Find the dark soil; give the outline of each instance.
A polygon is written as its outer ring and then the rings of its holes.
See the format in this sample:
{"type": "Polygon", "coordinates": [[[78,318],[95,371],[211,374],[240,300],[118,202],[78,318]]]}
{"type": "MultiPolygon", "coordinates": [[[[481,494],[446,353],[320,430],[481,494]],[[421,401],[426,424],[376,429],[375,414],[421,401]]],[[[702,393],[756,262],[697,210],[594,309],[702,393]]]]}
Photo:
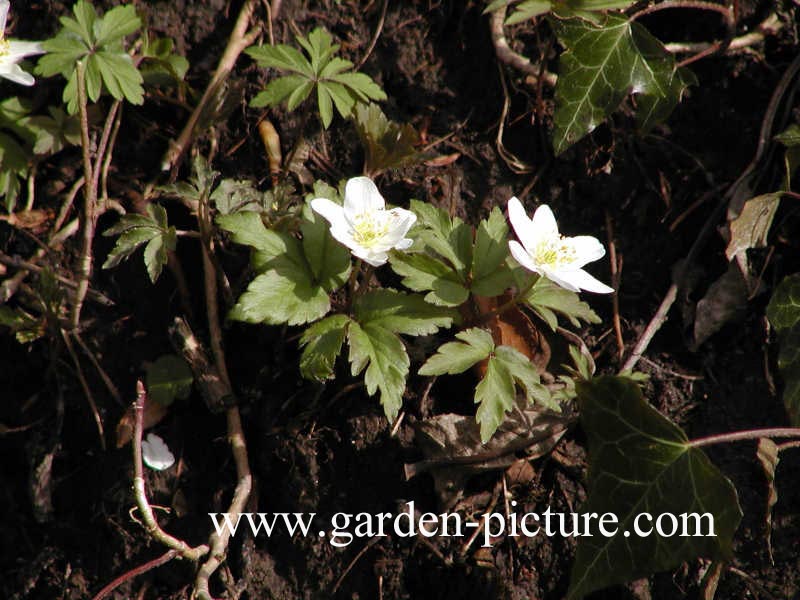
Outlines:
{"type": "MultiPolygon", "coordinates": [[[[363,68],[387,91],[386,115],[426,131],[438,154],[461,154],[449,167],[415,166],[386,175],[380,184],[390,202],[401,204],[413,196],[449,208],[472,223],[515,194],[550,204],[569,233],[592,232],[606,243],[606,212],[613,223],[617,250],[624,257],[619,308],[628,352],[650,319],[671,282],[671,267],[685,255],[723,192],[718,191],[672,230],[669,226],[706,192],[726,189],[753,158],[763,115],[777,82],[798,49],[794,24],[770,39],[756,53],[703,59],[692,66],[700,81],[666,123],[647,136],[637,136],[627,108],[559,158],[553,158],[548,137],[553,93],[545,89],[542,102],[520,74],[504,67],[511,100],[504,141],[508,150],[533,167],[529,174],[514,174],[498,153],[495,140],[504,97],[498,67],[481,1],[390,1],[378,42],[363,68]]],[[[71,361],[56,336],[24,346],[7,334],[0,336],[0,424],[26,429],[0,435],[0,597],[17,599],[90,598],[114,578],[164,553],[128,515],[132,506],[130,446],[115,450],[113,429],[127,407],[114,400],[83,354],[84,370],[106,428],[105,451],[71,361]],[[51,481],[42,481],[42,461],[52,460],[51,481]]],[[[394,438],[376,400],[359,391],[338,393],[350,380],[344,368],[336,384],[323,388],[299,379],[295,330],[230,324],[224,333],[233,382],[240,399],[255,483],[248,511],[316,512],[321,520],[339,512],[398,512],[409,499],[423,512],[442,510],[428,474],[405,482],[402,466],[421,457],[412,440],[415,421],[442,412],[472,414],[470,377],[435,385],[423,407],[424,380],[411,376],[402,427],[394,438]]],[[[240,598],[561,599],[567,590],[575,543],[558,537],[498,542],[492,549],[464,548],[465,539],[432,538],[430,542],[392,537],[357,540],[341,550],[313,536],[290,539],[285,531],[270,538],[236,535],[225,567],[240,598]]],[[[776,376],[775,355],[763,317],[769,293],[754,297],[743,320],[729,324],[693,353],[687,347],[689,323],[679,316],[725,270],[724,243],[712,234],[697,260],[699,286],[692,298],[681,299],[638,367],[650,375],[646,393],[652,404],[693,436],[788,424],[779,394],[768,384],[768,374],[776,376]]],[[[766,481],[755,457],[755,443],[709,448],[709,456],[736,485],[745,516],[735,538],[735,559],[721,579],[717,599],[792,599],[800,595],[800,465],[796,453],[786,452],[778,470],[770,557],[765,535],[766,481]]],[[[162,528],[194,545],[206,542],[211,527],[206,513],[226,511],[235,483],[223,416],[209,413],[197,393],[177,403],[156,429],[179,458],[179,468],[147,476],[152,503],[173,508],[157,514],[162,528]]],[[[166,329],[181,308],[174,281],[167,272],[153,288],[139,259],[95,274],[92,286],[116,300],[113,308],[87,306],[84,339],[128,403],[146,363],[172,351],[166,329]]],[[[201,92],[227,41],[240,2],[141,0],[135,3],[155,33],[172,37],[191,62],[188,83],[201,92]]],[[[126,206],[142,194],[143,184],[158,177],[160,157],[189,114],[182,108],[157,99],[126,109],[110,185],[126,206]]],[[[268,77],[243,55],[230,79],[230,111],[216,128],[218,151],[214,166],[223,176],[269,184],[266,158],[255,128],[263,112],[246,104],[268,77]]],[[[291,43],[295,28],[304,33],[321,24],[342,42],[344,55],[357,63],[373,35],[382,9],[380,1],[285,0],[275,24],[275,40],[291,43]]],[[[511,488],[525,510],[576,511],[585,497],[585,440],[579,428],[564,438],[553,456],[535,461],[529,477],[511,488]]],[[[309,163],[313,176],[330,181],[359,174],[363,157],[351,124],[338,119],[327,133],[310,124],[306,133],[333,171],[309,163]]],[[[649,579],[649,592],[623,586],[593,595],[592,599],[649,598],[667,600],[697,597],[705,563],[695,561],[649,579]]],[[[123,584],[111,598],[187,598],[194,578],[193,566],[174,561],[123,584]]],[[[766,291],[798,267],[798,211],[784,204],[775,222],[775,245],[763,275],[766,291]]],[[[689,10],[643,21],[664,41],[702,41],[720,33],[707,14],[687,28],[689,10]]],[[[66,7],[58,0],[41,0],[18,12],[16,36],[32,39],[53,33],[66,7]]],[[[618,369],[608,298],[592,298],[605,323],[583,332],[602,372],[618,369]]],[[[71,185],[80,169],[78,152],[66,152],[40,178],[42,202],[58,206],[49,178],[71,185]]],[[[462,501],[477,514],[485,511],[502,472],[494,471],[468,480],[462,501]]],[[[203,314],[202,270],[194,241],[182,240],[179,246],[198,314],[203,314]]],[[[0,245],[7,254],[31,255],[36,245],[0,222],[0,245]]],[[[529,24],[507,29],[512,46],[529,56],[538,57],[537,38],[529,24]]],[[[271,116],[288,149],[298,136],[296,116],[276,110],[271,116]]],[[[739,33],[763,20],[772,3],[742,6],[739,33]]],[[[232,247],[221,255],[234,283],[244,269],[245,255],[232,247]]],[[[61,94],[55,79],[36,89],[38,95],[61,94]]],[[[104,258],[112,242],[98,236],[95,255],[104,258]]],[[[189,215],[170,207],[170,219],[190,225],[189,215]]],[[[608,281],[608,259],[595,265],[595,274],[608,281]]],[[[66,272],[75,262],[68,251],[58,266],[66,272]]],[[[117,217],[105,216],[98,229],[104,230],[117,217]]],[[[226,592],[215,576],[213,592],[226,592]]]]}

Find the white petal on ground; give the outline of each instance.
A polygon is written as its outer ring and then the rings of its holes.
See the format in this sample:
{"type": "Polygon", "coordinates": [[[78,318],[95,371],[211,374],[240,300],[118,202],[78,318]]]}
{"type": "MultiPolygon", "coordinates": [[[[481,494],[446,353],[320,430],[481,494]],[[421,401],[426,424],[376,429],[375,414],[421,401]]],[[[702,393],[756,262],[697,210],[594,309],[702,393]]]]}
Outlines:
{"type": "Polygon", "coordinates": [[[145,464],[152,469],[160,471],[170,467],[175,463],[175,458],[161,437],[150,432],[144,441],[142,439],[142,457],[145,464]]]}

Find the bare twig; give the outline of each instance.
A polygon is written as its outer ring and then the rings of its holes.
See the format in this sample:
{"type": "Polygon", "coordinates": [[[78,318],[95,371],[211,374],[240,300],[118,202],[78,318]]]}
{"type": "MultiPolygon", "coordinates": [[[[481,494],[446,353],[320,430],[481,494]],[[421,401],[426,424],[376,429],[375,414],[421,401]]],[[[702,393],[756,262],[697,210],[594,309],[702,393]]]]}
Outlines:
{"type": "Polygon", "coordinates": [[[541,80],[551,87],[555,86],[556,78],[555,74],[547,72],[542,72],[538,66],[533,64],[530,60],[511,49],[505,36],[504,29],[504,23],[506,15],[506,7],[503,7],[490,14],[489,23],[490,32],[497,56],[499,61],[512,67],[528,75],[532,82],[537,83],[541,80]]]}
{"type": "Polygon", "coordinates": [[[116,588],[130,580],[155,568],[161,566],[174,559],[178,554],[177,550],[171,549],[162,555],[139,566],[116,578],[104,587],[94,596],[92,600],[103,600],[113,592],[116,588]]]}
{"type": "Polygon", "coordinates": [[[144,405],[148,398],[143,384],[140,379],[137,383],[137,397],[134,403],[134,433],[132,441],[133,463],[134,468],[133,489],[137,506],[143,522],[143,526],[150,536],[174,551],[183,558],[196,562],[208,553],[209,549],[206,545],[191,547],[187,543],[164,532],[159,526],[146,494],[145,483],[142,460],[142,442],[144,405]]]}
{"type": "Polygon", "coordinates": [[[104,426],[92,393],[83,373],[78,357],[71,342],[69,333],[62,329],[61,332],[65,346],[73,362],[76,372],[78,378],[85,395],[97,427],[101,447],[105,452],[106,446],[104,432],[104,426]]]}
{"type": "Polygon", "coordinates": [[[693,448],[703,447],[715,444],[757,439],[764,438],[800,438],[800,428],[767,428],[765,429],[759,429],[742,431],[712,435],[689,441],[687,445],[693,448]]]}
{"type": "Polygon", "coordinates": [[[608,241],[611,276],[611,286],[614,290],[612,297],[613,323],[618,352],[618,360],[621,361],[624,353],[624,342],[622,334],[621,323],[619,308],[619,295],[621,260],[618,260],[614,238],[613,222],[610,213],[606,211],[605,216],[608,241]]]}
{"type": "MultiPolygon", "coordinates": [[[[764,42],[767,36],[776,34],[784,28],[784,23],[779,19],[775,13],[772,13],[757,26],[755,30],[741,36],[734,37],[730,42],[727,48],[726,53],[730,54],[750,48],[764,42]]],[[[685,53],[696,54],[704,51],[714,46],[714,43],[702,42],[680,42],[665,44],[665,48],[670,52],[676,54],[685,53]]]]}
{"type": "Polygon", "coordinates": [[[252,30],[247,31],[256,2],[252,0],[246,0],[241,9],[225,50],[212,77],[199,102],[190,116],[178,138],[171,143],[162,161],[162,171],[172,170],[175,175],[175,168],[193,140],[198,122],[219,89],[229,75],[242,51],[249,46],[254,43],[260,32],[260,26],[256,25],[252,30]]]}
{"type": "Polygon", "coordinates": [[[374,33],[364,54],[356,65],[354,69],[359,70],[364,64],[374,49],[382,31],[388,7],[389,0],[384,0],[383,3],[379,20],[374,33]]]}

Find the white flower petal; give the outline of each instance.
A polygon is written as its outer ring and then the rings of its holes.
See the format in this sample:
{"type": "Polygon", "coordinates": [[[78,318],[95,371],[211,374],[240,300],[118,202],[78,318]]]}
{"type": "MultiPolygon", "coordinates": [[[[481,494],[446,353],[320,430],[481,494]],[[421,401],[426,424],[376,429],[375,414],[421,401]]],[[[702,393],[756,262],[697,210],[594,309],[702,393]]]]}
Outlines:
{"type": "Polygon", "coordinates": [[[526,249],[535,247],[537,241],[537,237],[532,225],[531,219],[528,218],[524,208],[518,198],[512,197],[508,202],[507,206],[508,216],[514,231],[522,244],[526,249]]]}
{"type": "Polygon", "coordinates": [[[572,275],[578,271],[565,272],[561,271],[556,271],[549,269],[544,269],[543,274],[549,279],[560,286],[570,291],[578,293],[580,290],[579,286],[575,285],[568,277],[572,275]]]}
{"type": "Polygon", "coordinates": [[[338,241],[348,247],[352,247],[353,242],[351,227],[345,216],[343,208],[334,202],[326,198],[315,198],[310,203],[312,210],[323,217],[329,222],[331,235],[338,241]]]}
{"type": "Polygon", "coordinates": [[[559,233],[558,227],[554,216],[548,205],[541,205],[535,211],[531,221],[534,239],[549,239],[554,237],[558,237],[559,233]]]}
{"type": "Polygon", "coordinates": [[[36,82],[33,76],[25,71],[18,65],[14,63],[4,63],[0,59],[0,76],[16,83],[27,86],[31,86],[36,82]]]}
{"type": "Polygon", "coordinates": [[[378,250],[374,248],[360,248],[353,248],[353,254],[367,263],[372,266],[377,267],[381,266],[386,263],[388,259],[388,255],[386,251],[378,250]]]}
{"type": "Polygon", "coordinates": [[[383,210],[385,206],[385,201],[374,182],[369,177],[356,177],[348,180],[345,190],[344,209],[347,218],[352,222],[355,216],[360,214],[383,210]]]}
{"type": "Polygon", "coordinates": [[[601,282],[582,269],[572,271],[562,271],[558,273],[559,278],[575,287],[588,291],[596,293],[613,293],[614,289],[601,282]]]}
{"type": "Polygon", "coordinates": [[[5,58],[15,62],[24,57],[46,53],[40,42],[26,41],[12,40],[7,42],[9,45],[8,52],[5,58]]]}
{"type": "Polygon", "coordinates": [[[569,268],[579,269],[588,263],[598,260],[604,256],[606,252],[604,247],[600,241],[596,238],[591,236],[579,236],[567,238],[565,240],[572,249],[575,255],[575,259],[568,264],[569,268]]]}
{"type": "Polygon", "coordinates": [[[142,441],[142,459],[147,466],[155,470],[165,470],[174,464],[175,460],[174,456],[161,437],[149,432],[146,439],[142,441]]]}
{"type": "Polygon", "coordinates": [[[5,30],[7,22],[7,16],[9,11],[10,5],[9,0],[0,0],[0,35],[2,35],[5,30]]]}
{"type": "Polygon", "coordinates": [[[413,240],[409,238],[404,238],[394,245],[394,248],[398,250],[405,250],[409,248],[413,245],[413,240]]]}
{"type": "Polygon", "coordinates": [[[520,243],[515,240],[512,240],[508,242],[510,252],[515,260],[523,267],[531,271],[538,273],[542,272],[539,267],[534,261],[528,252],[523,247],[520,243]]]}

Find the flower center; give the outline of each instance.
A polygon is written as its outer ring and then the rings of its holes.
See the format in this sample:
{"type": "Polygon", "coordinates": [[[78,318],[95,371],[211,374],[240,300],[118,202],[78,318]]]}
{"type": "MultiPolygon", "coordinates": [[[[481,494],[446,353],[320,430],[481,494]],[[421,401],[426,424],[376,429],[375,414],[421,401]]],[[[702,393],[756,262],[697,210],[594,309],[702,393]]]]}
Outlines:
{"type": "Polygon", "coordinates": [[[540,240],[534,249],[533,256],[534,260],[538,264],[555,268],[568,264],[574,261],[576,257],[575,249],[569,244],[564,236],[558,236],[540,240]]]}
{"type": "Polygon", "coordinates": [[[353,239],[360,245],[365,248],[371,248],[377,244],[388,232],[388,222],[381,223],[370,214],[362,213],[355,217],[353,225],[353,239]]]}
{"type": "Polygon", "coordinates": [[[0,34],[0,57],[8,55],[10,50],[10,45],[8,41],[2,37],[2,34],[0,34]]]}

